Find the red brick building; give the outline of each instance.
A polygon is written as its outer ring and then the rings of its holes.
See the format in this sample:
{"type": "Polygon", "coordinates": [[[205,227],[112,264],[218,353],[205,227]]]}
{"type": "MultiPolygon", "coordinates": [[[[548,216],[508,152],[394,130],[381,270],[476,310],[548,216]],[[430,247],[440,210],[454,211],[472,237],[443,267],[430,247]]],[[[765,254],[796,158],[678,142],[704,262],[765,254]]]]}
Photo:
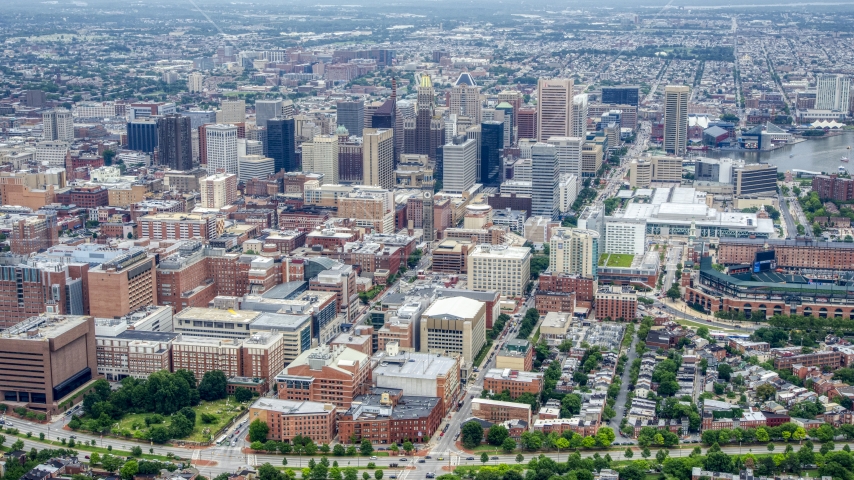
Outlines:
{"type": "Polygon", "coordinates": [[[403,396],[403,390],[397,389],[374,388],[370,394],[356,398],[351,407],[338,418],[339,439],[348,444],[354,437],[357,443],[367,438],[372,444],[388,444],[394,442],[412,441],[418,443],[427,442],[438,429],[443,417],[440,397],[403,396]]]}
{"type": "Polygon", "coordinates": [[[485,375],[483,388],[491,391],[497,394],[508,391],[511,398],[514,399],[525,393],[530,393],[537,397],[541,393],[544,382],[544,374],[538,373],[507,369],[501,369],[495,368],[489,370],[485,375]]]}
{"type": "Polygon", "coordinates": [[[547,273],[539,275],[539,291],[555,293],[574,293],[576,297],[576,301],[581,303],[594,301],[597,283],[594,279],[584,277],[576,275],[561,273],[547,273]]]}
{"type": "Polygon", "coordinates": [[[325,345],[303,352],[276,377],[279,398],[291,400],[307,400],[334,404],[342,408],[350,408],[354,398],[367,392],[372,380],[372,374],[369,357],[363,353],[344,347],[333,348],[325,345]]]}
{"type": "Polygon", "coordinates": [[[595,298],[596,306],[596,317],[602,319],[609,318],[613,320],[633,321],[637,315],[637,295],[632,287],[603,287],[597,291],[595,298]]]}
{"type": "Polygon", "coordinates": [[[284,400],[273,398],[259,398],[249,409],[249,421],[260,420],[266,423],[269,428],[268,439],[278,441],[289,441],[298,435],[310,437],[316,444],[328,444],[332,442],[336,434],[336,419],[337,411],[336,406],[328,403],[284,400]]]}

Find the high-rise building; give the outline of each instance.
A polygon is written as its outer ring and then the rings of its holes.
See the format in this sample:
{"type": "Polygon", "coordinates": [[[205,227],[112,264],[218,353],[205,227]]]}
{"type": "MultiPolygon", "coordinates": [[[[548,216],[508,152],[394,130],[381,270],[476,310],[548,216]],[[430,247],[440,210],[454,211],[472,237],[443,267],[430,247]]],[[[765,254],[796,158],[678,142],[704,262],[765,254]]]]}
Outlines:
{"type": "Polygon", "coordinates": [[[319,173],[324,175],[323,183],[328,184],[338,184],[339,180],[339,161],[338,157],[339,153],[338,139],[338,135],[320,135],[314,137],[312,142],[306,142],[302,144],[302,171],[306,172],[319,173]]]}
{"type": "Polygon", "coordinates": [[[766,164],[748,164],[733,170],[733,179],[734,189],[733,193],[737,196],[764,194],[769,194],[773,195],[777,190],[777,166],[766,164]]]}
{"type": "Polygon", "coordinates": [[[212,110],[192,110],[190,111],[183,111],[181,114],[190,118],[191,122],[191,129],[195,130],[201,126],[207,124],[216,124],[216,112],[212,110]]]}
{"type": "Polygon", "coordinates": [[[342,125],[346,128],[350,135],[361,137],[364,127],[364,102],[360,101],[338,101],[336,104],[337,124],[342,125]]]}
{"type": "MultiPolygon", "coordinates": [[[[393,150],[392,157],[393,161],[399,158],[399,154],[404,153],[404,117],[400,114],[397,102],[397,97],[396,80],[392,77],[392,93],[389,99],[372,109],[373,111],[370,124],[364,126],[376,129],[389,129],[393,131],[393,150]]],[[[363,136],[368,134],[363,132],[363,136]]]]}
{"type": "Polygon", "coordinates": [[[233,204],[237,198],[238,194],[237,189],[238,178],[236,174],[226,173],[215,173],[200,180],[200,188],[201,206],[208,208],[219,208],[233,204]]]}
{"type": "Polygon", "coordinates": [[[640,98],[640,88],[637,86],[617,86],[613,87],[602,87],[601,103],[606,104],[624,104],[638,107],[640,98]]]}
{"type": "Polygon", "coordinates": [[[498,93],[498,98],[499,102],[507,102],[513,107],[513,114],[512,118],[513,122],[513,127],[518,127],[518,116],[517,114],[522,107],[523,101],[523,96],[521,92],[513,90],[506,90],[498,93]]]}
{"type": "Polygon", "coordinates": [[[72,113],[68,110],[64,109],[53,109],[42,114],[43,122],[43,136],[45,141],[61,141],[70,142],[74,140],[74,130],[72,113]]]}
{"type": "Polygon", "coordinates": [[[553,230],[550,242],[550,264],[549,268],[554,275],[562,273],[579,275],[589,278],[596,278],[599,255],[599,233],[593,230],[588,230],[577,228],[558,228],[553,230]]]}
{"type": "Polygon", "coordinates": [[[466,364],[470,364],[475,358],[486,343],[486,312],[485,303],[469,298],[452,296],[438,299],[422,313],[420,338],[421,342],[420,351],[425,353],[442,352],[449,356],[457,353],[466,364]]]}
{"type": "Polygon", "coordinates": [[[239,157],[239,181],[245,183],[252,179],[264,179],[275,172],[275,164],[273,159],[262,155],[246,155],[239,157]]]}
{"type": "Polygon", "coordinates": [[[422,73],[417,91],[417,112],[414,121],[414,132],[411,123],[408,119],[404,124],[406,130],[406,123],[410,123],[410,142],[404,141],[404,152],[413,154],[426,155],[430,158],[435,160],[437,148],[443,144],[444,130],[444,123],[439,119],[435,118],[435,94],[433,85],[429,75],[422,73]]]}
{"type": "Polygon", "coordinates": [[[561,136],[565,137],[572,136],[572,97],[573,81],[569,79],[540,79],[538,83],[538,116],[537,120],[538,134],[537,141],[544,142],[552,136],[561,136]]]}
{"type": "Polygon", "coordinates": [[[387,128],[364,128],[363,133],[363,143],[362,147],[363,157],[363,184],[382,187],[388,189],[393,189],[395,185],[394,164],[394,130],[387,128]]]}
{"type": "Polygon", "coordinates": [[[188,89],[189,93],[201,93],[203,89],[204,75],[200,72],[191,72],[188,76],[188,89]]]}
{"type": "Polygon", "coordinates": [[[514,124],[515,126],[515,111],[512,105],[507,102],[501,102],[494,108],[498,111],[503,112],[504,120],[503,118],[504,132],[504,141],[503,145],[505,148],[516,144],[515,131],[514,124]]]}
{"type": "Polygon", "coordinates": [[[27,255],[45,250],[59,243],[58,239],[57,218],[55,213],[51,212],[42,214],[27,216],[21,218],[13,221],[11,231],[9,234],[10,250],[13,254],[27,255]]]}
{"type": "Polygon", "coordinates": [[[153,119],[145,118],[131,120],[127,125],[128,150],[142,151],[148,153],[152,153],[156,150],[158,141],[157,128],[157,123],[153,119]]]}
{"type": "Polygon", "coordinates": [[[193,160],[191,130],[191,118],[176,114],[156,118],[157,127],[158,163],[175,170],[191,170],[193,166],[193,160]]]}
{"type": "Polygon", "coordinates": [[[231,124],[242,123],[246,121],[246,109],[245,100],[239,99],[224,99],[221,104],[221,118],[218,118],[218,123],[227,124],[231,124]]]}
{"type": "Polygon", "coordinates": [[[256,125],[259,127],[266,127],[268,120],[279,117],[281,116],[282,108],[282,99],[273,99],[271,100],[256,100],[255,107],[256,125]]]}
{"type": "Polygon", "coordinates": [[[574,137],[585,138],[586,136],[588,112],[589,110],[588,94],[580,94],[573,97],[573,104],[572,135],[574,137]]]}
{"type": "Polygon", "coordinates": [[[520,108],[517,117],[517,139],[536,139],[538,130],[537,127],[537,108],[520,108]]]}
{"type": "Polygon", "coordinates": [[[844,113],[848,112],[849,108],[849,101],[850,77],[840,74],[824,74],[818,76],[817,81],[815,108],[819,110],[825,110],[838,111],[844,113]]]}
{"type": "Polygon", "coordinates": [[[157,303],[157,290],[155,256],[148,256],[143,249],[137,249],[119,256],[88,271],[88,287],[90,292],[97,292],[97,295],[89,295],[89,306],[90,314],[96,317],[111,318],[116,318],[124,316],[140,308],[157,303]]]}
{"type": "Polygon", "coordinates": [[[237,134],[237,127],[233,125],[216,124],[208,126],[205,128],[206,138],[207,168],[210,173],[238,173],[237,134]]]}
{"type": "Polygon", "coordinates": [[[294,118],[274,118],[267,121],[267,155],[274,159],[275,172],[285,171],[287,172],[299,170],[296,159],[295,132],[295,122],[294,118]]]}
{"type": "Polygon", "coordinates": [[[532,147],[532,216],[542,216],[548,219],[557,218],[559,197],[558,184],[559,174],[557,150],[554,145],[539,143],[532,147]]]}
{"type": "Polygon", "coordinates": [[[480,129],[480,183],[487,187],[492,187],[499,186],[503,180],[503,168],[504,128],[503,122],[492,121],[488,121],[481,124],[480,129]]]}
{"type": "Polygon", "coordinates": [[[459,116],[466,116],[471,118],[473,123],[477,124],[482,122],[482,104],[480,98],[480,90],[471,74],[467,72],[461,73],[450,92],[449,101],[449,114],[455,114],[459,116]]]}
{"type": "Polygon", "coordinates": [[[444,191],[451,193],[462,193],[467,191],[476,183],[476,160],[477,141],[468,139],[463,135],[458,135],[453,138],[451,142],[443,146],[443,169],[442,186],[444,191]]]}
{"type": "Polygon", "coordinates": [[[559,172],[561,175],[566,174],[574,174],[579,180],[581,176],[582,153],[584,141],[583,138],[575,137],[552,137],[546,142],[555,146],[558,159],[559,172]]]}
{"type": "Polygon", "coordinates": [[[677,155],[684,155],[687,150],[688,102],[690,98],[690,87],[682,85],[667,85],[664,91],[664,132],[663,143],[665,152],[677,155]]]}
{"type": "Polygon", "coordinates": [[[510,247],[503,245],[478,245],[472,251],[467,262],[468,288],[477,291],[496,291],[509,297],[518,297],[524,294],[527,285],[530,279],[530,267],[531,253],[528,247],[510,247]]]}

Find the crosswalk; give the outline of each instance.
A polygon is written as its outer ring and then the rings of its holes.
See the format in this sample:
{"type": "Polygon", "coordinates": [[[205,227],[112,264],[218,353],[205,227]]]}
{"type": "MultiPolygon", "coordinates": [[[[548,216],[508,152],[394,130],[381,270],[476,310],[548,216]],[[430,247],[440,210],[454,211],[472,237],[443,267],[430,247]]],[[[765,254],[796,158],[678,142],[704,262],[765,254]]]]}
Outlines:
{"type": "Polygon", "coordinates": [[[253,454],[247,454],[246,459],[246,464],[253,467],[257,466],[257,456],[253,454]]]}

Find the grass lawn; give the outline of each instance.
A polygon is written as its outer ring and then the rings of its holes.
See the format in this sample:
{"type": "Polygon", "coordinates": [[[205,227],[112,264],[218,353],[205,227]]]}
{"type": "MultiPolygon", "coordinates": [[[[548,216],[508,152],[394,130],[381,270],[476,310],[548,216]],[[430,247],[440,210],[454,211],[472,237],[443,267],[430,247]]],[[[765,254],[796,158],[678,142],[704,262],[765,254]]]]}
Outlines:
{"type": "Polygon", "coordinates": [[[598,266],[607,267],[619,267],[626,268],[631,266],[634,256],[630,254],[601,254],[599,261],[598,266]]]}
{"type": "MultiPolygon", "coordinates": [[[[235,402],[232,396],[228,398],[211,402],[203,402],[192,409],[196,412],[196,424],[192,434],[186,440],[198,442],[207,441],[223,427],[229,423],[231,419],[244,411],[241,407],[246,406],[235,402]],[[210,424],[202,424],[201,417],[203,413],[216,415],[217,420],[210,424]]],[[[133,436],[137,432],[145,432],[149,429],[145,424],[145,417],[153,414],[129,414],[119,421],[118,430],[128,430],[133,436]]],[[[169,426],[172,420],[167,416],[163,425],[169,426]]]]}
{"type": "Polygon", "coordinates": [[[674,318],[674,321],[685,326],[696,328],[702,326],[704,326],[710,330],[717,330],[727,332],[744,332],[744,330],[740,330],[732,328],[726,327],[720,327],[716,325],[712,325],[680,318],[674,318]]]}

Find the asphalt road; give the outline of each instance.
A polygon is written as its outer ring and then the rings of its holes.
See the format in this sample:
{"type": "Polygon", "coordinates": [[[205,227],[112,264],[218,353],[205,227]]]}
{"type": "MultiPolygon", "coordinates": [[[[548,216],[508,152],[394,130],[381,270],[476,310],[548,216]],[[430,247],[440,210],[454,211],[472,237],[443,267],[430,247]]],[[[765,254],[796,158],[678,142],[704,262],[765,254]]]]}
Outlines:
{"type": "Polygon", "coordinates": [[[628,359],[625,364],[623,373],[621,377],[621,388],[615,403],[614,408],[617,415],[612,420],[611,425],[617,435],[617,441],[625,442],[628,441],[634,442],[634,440],[624,436],[620,431],[619,427],[627,412],[625,407],[627,400],[628,388],[630,384],[630,369],[633,362],[637,357],[636,347],[638,340],[635,332],[627,354],[628,359]]]}

